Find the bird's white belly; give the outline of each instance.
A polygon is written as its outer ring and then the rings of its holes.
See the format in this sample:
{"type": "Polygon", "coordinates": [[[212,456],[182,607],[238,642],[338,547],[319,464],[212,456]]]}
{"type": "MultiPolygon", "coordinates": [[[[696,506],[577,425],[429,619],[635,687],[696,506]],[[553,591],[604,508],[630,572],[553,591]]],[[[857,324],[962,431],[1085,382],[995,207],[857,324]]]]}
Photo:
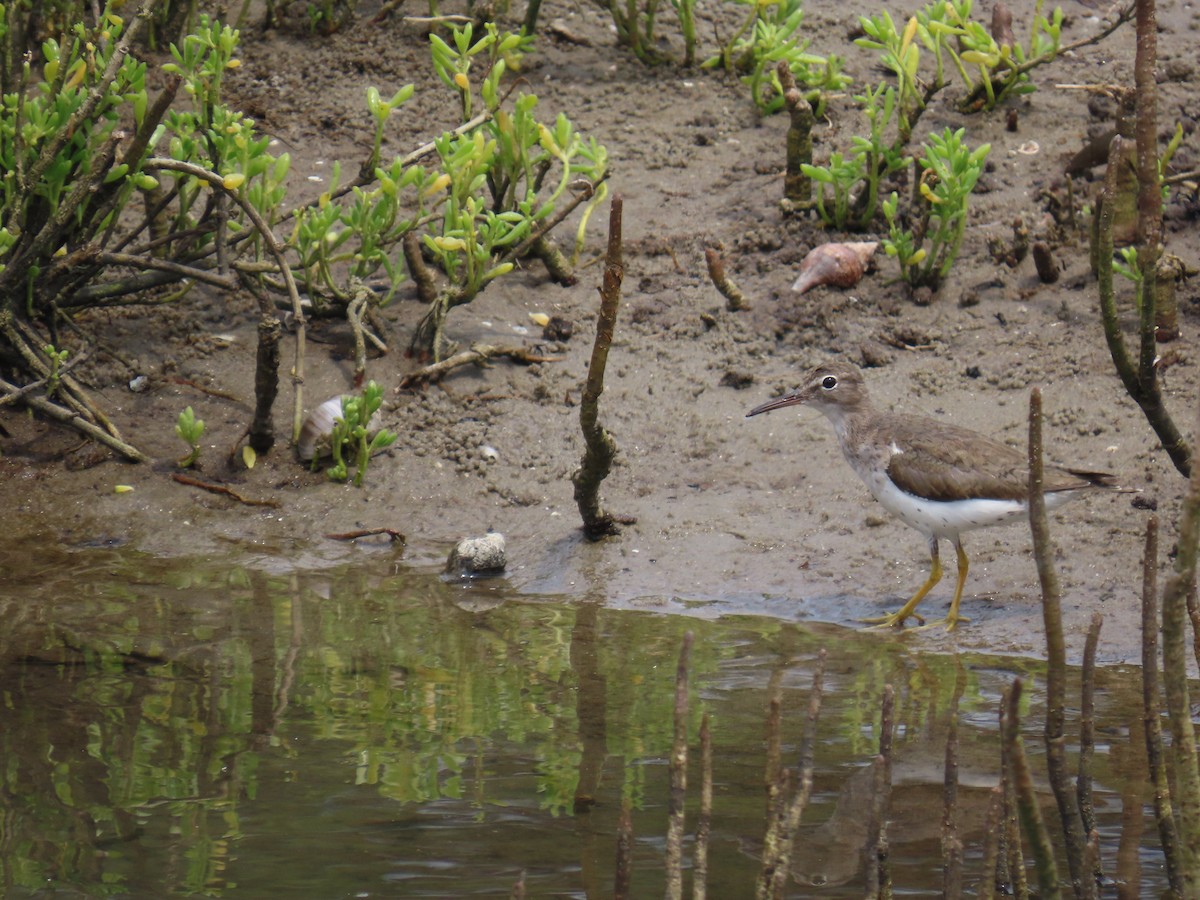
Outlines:
{"type": "MultiPolygon", "coordinates": [[[[1027,505],[1024,501],[978,498],[950,501],[928,500],[901,490],[884,473],[854,466],[873,496],[890,513],[925,535],[953,540],[962,532],[1002,523],[1026,514],[1027,505]]],[[[1072,492],[1046,494],[1046,505],[1051,510],[1070,498],[1072,492]]]]}

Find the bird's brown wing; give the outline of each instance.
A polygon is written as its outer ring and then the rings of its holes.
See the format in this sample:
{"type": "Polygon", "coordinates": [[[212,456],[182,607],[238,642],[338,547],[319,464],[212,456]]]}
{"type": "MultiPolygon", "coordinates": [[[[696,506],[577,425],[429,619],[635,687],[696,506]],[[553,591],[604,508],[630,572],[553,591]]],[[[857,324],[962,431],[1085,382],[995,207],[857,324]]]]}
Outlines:
{"type": "MultiPolygon", "coordinates": [[[[977,498],[1024,500],[1028,495],[1028,462],[1026,454],[976,432],[930,419],[889,417],[881,424],[881,436],[904,452],[892,454],[886,473],[899,488],[909,493],[942,501],[977,498]]],[[[1050,492],[1079,489],[1094,485],[1113,486],[1112,475],[1046,466],[1044,474],[1045,491],[1050,492]]]]}

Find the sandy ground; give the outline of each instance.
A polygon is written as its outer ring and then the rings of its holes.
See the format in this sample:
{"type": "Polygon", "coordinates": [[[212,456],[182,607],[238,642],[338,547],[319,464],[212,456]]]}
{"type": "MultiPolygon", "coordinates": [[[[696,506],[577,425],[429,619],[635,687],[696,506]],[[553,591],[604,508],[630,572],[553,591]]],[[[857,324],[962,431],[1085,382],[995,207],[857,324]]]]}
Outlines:
{"type": "MultiPolygon", "coordinates": [[[[920,134],[952,124],[993,147],[960,261],[933,303],[918,306],[893,283],[895,264],[880,253],[874,271],[853,289],[818,288],[801,297],[789,291],[800,260],[813,245],[843,237],[780,213],[785,117],[758,119],[744,87],[722,75],[670,66],[647,68],[616,47],[605,14],[590,6],[549,4],[541,12],[587,43],[544,34],[525,74],[547,119],[561,111],[609,148],[613,189],[625,197],[625,292],[600,415],[620,446],[619,464],[602,491],[608,509],[638,518],[620,537],[593,544],[581,538],[569,477],[582,452],[577,405],[595,330],[599,266],[584,267],[577,287],[559,288],[536,266],[499,281],[448,320],[452,340],[516,342],[542,349],[556,361],[463,370],[421,393],[391,390],[417,364],[401,352],[423,308],[406,292],[387,311],[394,351],[371,361],[369,375],[390,388],[383,421],[401,436],[359,489],[326,482],[281,448],[251,471],[230,472],[223,460],[250,419],[254,321],[245,301],[195,296],[173,316],[99,314],[84,324],[113,352],[91,377],[97,394],[127,436],[162,463],[131,466],[75,447],[77,437],[5,408],[0,501],[9,529],[72,545],[122,541],[156,554],[222,556],[275,569],[339,564],[439,568],[456,539],[494,529],[507,535],[510,566],[497,589],[606,599],[609,604],[707,616],[757,614],[846,625],[897,607],[924,578],[928,563],[923,538],[885,515],[844,463],[828,423],[808,409],[745,420],[745,411],[795,383],[806,366],[837,356],[862,364],[878,406],[929,413],[1022,445],[1030,386],[1044,388],[1048,456],[1055,461],[1111,471],[1143,493],[1092,496],[1052,516],[1069,646],[1077,658],[1093,610],[1105,614],[1101,656],[1106,663],[1138,659],[1142,538],[1151,506],[1162,519],[1164,558],[1172,547],[1183,484],[1115,375],[1103,340],[1086,245],[1070,234],[1056,252],[1063,276],[1053,286],[1040,285],[1029,258],[1012,269],[988,254],[988,238],[1008,239],[1017,216],[1037,235],[1047,233],[1047,192],[1059,190],[1064,162],[1110,111],[1057,84],[1132,83],[1133,27],[1034,73],[1038,92],[1014,102],[1019,130],[1005,130],[1006,112],[964,118],[954,110],[957,88],[943,92],[920,123],[920,134]],[[246,496],[275,500],[277,509],[245,506],[172,480],[176,414],[188,404],[208,423],[200,478],[227,481],[246,496]],[[704,247],[717,244],[753,308],[731,313],[705,276],[704,247]],[[383,525],[408,535],[405,555],[331,541],[325,534],[383,525]],[[576,326],[569,342],[546,341],[528,316],[536,312],[562,316],[576,326]],[[150,376],[152,390],[132,394],[125,385],[137,373],[150,376]],[[240,403],[204,393],[195,384],[234,394],[240,403]]],[[[379,4],[363,3],[361,22],[327,39],[290,31],[248,35],[229,93],[292,153],[296,200],[317,192],[336,158],[354,172],[370,137],[363,91],[416,81],[417,93],[384,151],[402,153],[455,123],[451,99],[431,74],[423,32],[396,19],[374,26],[364,21],[379,4]]],[[[897,636],[923,646],[1037,654],[1043,645],[1040,602],[1027,527],[1015,524],[968,537],[973,566],[962,611],[972,621],[950,637],[937,628],[897,636]]],[[[1181,170],[1197,167],[1195,37],[1200,15],[1190,3],[1160,4],[1160,130],[1182,123],[1189,137],[1175,160],[1181,170]]],[[[348,389],[352,362],[347,328],[318,323],[308,348],[308,406],[348,389]]],[[[857,83],[877,78],[873,56],[848,41],[856,13],[871,9],[855,1],[833,13],[813,9],[805,20],[816,52],[844,54],[857,83]]],[[[1189,359],[1198,299],[1195,280],[1182,289],[1181,361],[1164,375],[1168,404],[1180,423],[1193,422],[1198,374],[1189,359]]],[[[1168,203],[1167,247],[1194,266],[1200,257],[1195,202],[1176,192],[1168,203]]],[[[817,158],[847,143],[859,121],[844,101],[816,128],[817,158]]],[[[1092,10],[1068,0],[1065,41],[1082,38],[1101,27],[1092,10]]],[[[726,10],[702,11],[701,40],[732,22],[726,10]]],[[[921,609],[942,616],[952,590],[949,577],[921,609]]],[[[603,247],[606,215],[594,218],[587,249],[593,258],[603,247]]],[[[282,428],[291,396],[285,387],[276,412],[282,428]]],[[[1012,4],[1019,29],[1034,4],[1012,4]]],[[[1094,185],[1080,178],[1076,194],[1089,198],[1094,185]]],[[[666,14],[659,30],[676,36],[666,14]]]]}

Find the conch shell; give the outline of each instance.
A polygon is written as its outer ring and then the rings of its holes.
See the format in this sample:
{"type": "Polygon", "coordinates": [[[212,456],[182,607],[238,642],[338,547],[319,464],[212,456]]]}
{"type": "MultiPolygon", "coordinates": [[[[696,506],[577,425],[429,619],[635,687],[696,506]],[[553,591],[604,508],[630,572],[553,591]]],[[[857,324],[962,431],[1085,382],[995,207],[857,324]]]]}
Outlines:
{"type": "Polygon", "coordinates": [[[811,250],[801,263],[799,276],[792,286],[793,290],[802,294],[814,286],[827,284],[844,288],[854,286],[862,278],[868,263],[878,246],[878,242],[826,243],[811,250]]]}

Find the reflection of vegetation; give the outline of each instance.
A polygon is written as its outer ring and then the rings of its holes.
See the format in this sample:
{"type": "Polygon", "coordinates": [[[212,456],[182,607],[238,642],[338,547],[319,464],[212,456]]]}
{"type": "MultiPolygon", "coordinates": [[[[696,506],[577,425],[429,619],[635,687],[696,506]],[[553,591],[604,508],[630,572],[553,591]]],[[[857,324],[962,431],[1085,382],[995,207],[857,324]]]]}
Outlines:
{"type": "MultiPolygon", "coordinates": [[[[785,691],[805,690],[809,662],[825,638],[771,620],[707,621],[553,603],[512,603],[476,610],[477,596],[432,577],[398,576],[380,581],[362,561],[331,574],[273,576],[227,568],[176,565],[165,572],[152,560],[95,550],[94,560],[51,563],[38,586],[56,598],[55,627],[40,622],[36,598],[27,598],[0,639],[0,658],[11,660],[6,703],[0,707],[0,753],[6,761],[0,875],[5,894],[67,883],[86,895],[222,894],[283,878],[267,859],[294,841],[321,848],[312,857],[314,870],[345,849],[370,842],[373,827],[388,835],[420,816],[439,817],[440,827],[403,835],[426,858],[453,862],[485,856],[534,865],[551,856],[563,879],[590,853],[582,881],[602,893],[612,857],[611,836],[620,802],[631,803],[637,834],[663,833],[666,760],[671,745],[674,662],[682,631],[694,630],[692,736],[708,711],[717,759],[712,876],[757,865],[731,848],[737,836],[760,833],[762,695],[769,667],[782,664],[785,691]],[[85,566],[96,576],[65,586],[66,572],[85,566]],[[330,808],[359,818],[331,830],[330,808]]],[[[885,682],[897,685],[897,721],[917,734],[930,715],[948,709],[958,672],[952,659],[910,657],[901,645],[873,635],[849,635],[831,650],[816,765],[826,771],[869,754],[879,732],[874,717],[885,682]]],[[[966,669],[962,705],[965,715],[992,710],[997,676],[966,669]]],[[[652,843],[636,846],[639,890],[661,874],[661,858],[652,843]]],[[[813,812],[827,816],[830,799],[816,793],[813,812]]],[[[784,733],[794,734],[799,724],[785,718],[784,733]]],[[[388,857],[385,873],[405,865],[388,857]]]]}

